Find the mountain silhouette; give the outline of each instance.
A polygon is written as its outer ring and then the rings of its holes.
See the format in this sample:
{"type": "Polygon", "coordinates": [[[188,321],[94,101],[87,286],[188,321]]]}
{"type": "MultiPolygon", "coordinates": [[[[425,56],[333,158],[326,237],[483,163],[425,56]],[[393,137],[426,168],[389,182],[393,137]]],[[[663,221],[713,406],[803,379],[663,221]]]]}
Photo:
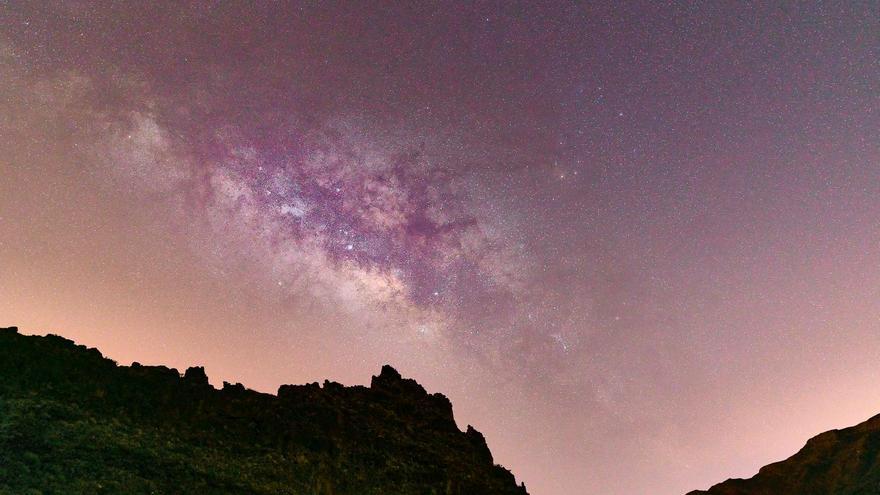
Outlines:
{"type": "Polygon", "coordinates": [[[119,366],[99,352],[58,336],[23,336],[13,327],[0,330],[0,494],[279,494],[338,495],[419,494],[434,495],[527,494],[509,471],[495,464],[482,434],[469,425],[464,433],[455,424],[451,402],[441,394],[429,394],[416,381],[404,378],[391,367],[385,365],[369,386],[346,387],[334,382],[280,386],[277,395],[254,392],[239,384],[225,383],[219,391],[210,385],[203,367],[188,368],[184,373],[162,366],[119,366]]]}
{"type": "Polygon", "coordinates": [[[824,432],[810,439],[802,449],[788,459],[762,467],[756,475],[749,479],[729,479],[712,487],[706,491],[693,491],[686,495],[873,495],[880,494],[880,414],[862,423],[843,429],[824,432]]]}

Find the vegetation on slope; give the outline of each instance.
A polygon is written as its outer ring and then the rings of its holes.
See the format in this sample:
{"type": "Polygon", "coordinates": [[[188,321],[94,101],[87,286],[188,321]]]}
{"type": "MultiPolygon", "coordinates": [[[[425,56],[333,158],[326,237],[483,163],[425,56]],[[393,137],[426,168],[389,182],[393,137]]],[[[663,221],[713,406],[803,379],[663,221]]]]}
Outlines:
{"type": "Polygon", "coordinates": [[[825,432],[809,440],[801,450],[788,459],[765,466],[751,479],[730,479],[716,485],[705,491],[692,491],[688,495],[867,495],[880,495],[880,414],[858,425],[844,429],[825,432]]]}
{"type": "Polygon", "coordinates": [[[98,353],[58,336],[22,336],[13,328],[0,330],[0,494],[162,494],[166,493],[355,495],[404,494],[470,495],[527,493],[508,470],[494,464],[483,436],[470,426],[462,433],[454,423],[451,404],[442,394],[429,394],[413,380],[405,379],[387,365],[368,387],[346,387],[332,382],[299,386],[283,385],[276,395],[258,393],[227,382],[220,391],[210,385],[202,368],[189,368],[184,375],[163,366],[118,366],[98,353]]]}

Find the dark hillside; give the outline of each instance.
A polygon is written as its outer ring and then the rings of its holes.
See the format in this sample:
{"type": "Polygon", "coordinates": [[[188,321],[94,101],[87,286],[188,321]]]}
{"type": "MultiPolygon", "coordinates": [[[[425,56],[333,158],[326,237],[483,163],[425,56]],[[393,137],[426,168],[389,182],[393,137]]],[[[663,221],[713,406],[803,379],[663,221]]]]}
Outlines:
{"type": "Polygon", "coordinates": [[[95,349],[87,349],[59,336],[22,336],[13,328],[0,330],[0,494],[62,494],[89,493],[162,494],[166,493],[371,495],[376,494],[436,494],[441,495],[526,494],[508,470],[496,465],[482,435],[469,426],[464,433],[454,423],[451,402],[442,394],[429,394],[415,381],[403,378],[387,365],[368,387],[346,387],[333,382],[281,386],[277,396],[246,390],[242,385],[225,383],[221,391],[210,386],[203,368],[190,368],[183,374],[162,366],[118,366],[95,349]]]}
{"type": "Polygon", "coordinates": [[[852,427],[825,432],[810,439],[802,449],[790,458],[762,467],[757,475],[749,479],[730,479],[716,485],[705,491],[692,491],[688,495],[874,495],[880,494],[880,414],[852,427]]]}

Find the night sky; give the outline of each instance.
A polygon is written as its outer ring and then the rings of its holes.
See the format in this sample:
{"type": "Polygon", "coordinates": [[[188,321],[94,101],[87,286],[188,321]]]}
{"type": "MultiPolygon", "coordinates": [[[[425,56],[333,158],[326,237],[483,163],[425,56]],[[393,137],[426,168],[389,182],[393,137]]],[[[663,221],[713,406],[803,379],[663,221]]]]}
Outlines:
{"type": "Polygon", "coordinates": [[[48,2],[0,0],[0,325],[19,325],[25,333],[54,332],[99,349],[121,363],[204,364],[214,384],[227,380],[272,393],[280,384],[330,380],[362,385],[386,363],[451,399],[460,428],[472,423],[485,434],[497,462],[509,467],[534,495],[681,493],[732,477],[752,476],[763,464],[788,457],[819,431],[854,424],[880,412],[880,12],[877,2],[522,3],[206,2],[153,6],[151,2],[48,2]]]}

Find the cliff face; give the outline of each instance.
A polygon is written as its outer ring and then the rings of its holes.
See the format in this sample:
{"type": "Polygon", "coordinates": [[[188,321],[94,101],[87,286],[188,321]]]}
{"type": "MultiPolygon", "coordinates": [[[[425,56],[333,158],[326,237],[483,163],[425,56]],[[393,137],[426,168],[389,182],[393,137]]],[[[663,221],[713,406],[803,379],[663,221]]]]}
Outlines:
{"type": "Polygon", "coordinates": [[[203,368],[189,368],[182,376],[177,370],[159,366],[119,366],[92,350],[57,336],[21,336],[14,328],[0,329],[0,493],[165,493],[369,495],[374,494],[435,494],[440,495],[527,494],[508,470],[496,465],[482,435],[469,425],[465,433],[457,428],[449,400],[441,394],[429,394],[415,381],[403,378],[387,365],[368,387],[346,387],[333,382],[281,386],[276,395],[258,393],[227,382],[220,391],[210,386],[203,368]]]}
{"type": "Polygon", "coordinates": [[[731,479],[713,486],[707,491],[692,491],[688,495],[708,494],[714,495],[880,495],[880,414],[862,423],[845,429],[828,431],[810,439],[800,451],[786,460],[768,465],[760,469],[758,474],[749,479],[731,479]]]}

